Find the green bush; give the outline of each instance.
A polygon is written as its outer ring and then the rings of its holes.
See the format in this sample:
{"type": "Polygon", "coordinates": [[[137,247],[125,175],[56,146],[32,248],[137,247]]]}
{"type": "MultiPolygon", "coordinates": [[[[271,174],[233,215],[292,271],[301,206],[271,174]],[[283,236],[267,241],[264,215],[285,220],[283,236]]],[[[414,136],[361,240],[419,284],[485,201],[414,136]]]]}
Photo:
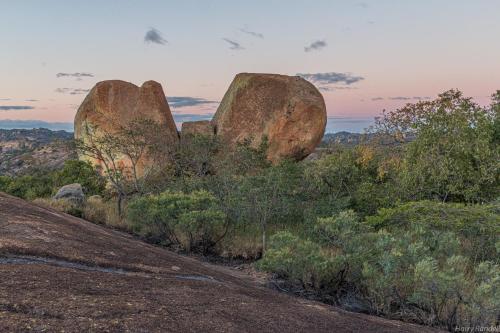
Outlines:
{"type": "Polygon", "coordinates": [[[70,160],[66,162],[61,170],[54,172],[53,177],[53,182],[56,189],[65,185],[76,183],[81,184],[84,192],[87,196],[96,195],[100,195],[104,191],[106,184],[105,179],[96,171],[92,165],[87,162],[76,160],[70,160]]]}
{"type": "MultiPolygon", "coordinates": [[[[419,228],[429,237],[440,233],[451,232],[459,238],[461,251],[464,256],[471,258],[476,262],[486,260],[493,260],[496,256],[496,247],[495,243],[499,241],[500,229],[500,211],[498,205],[467,205],[455,203],[446,204],[430,201],[405,203],[395,208],[381,209],[378,214],[367,218],[367,223],[378,230],[384,229],[394,234],[401,234],[419,228]]],[[[440,242],[437,238],[432,248],[438,248],[440,242]]]]}
{"type": "Polygon", "coordinates": [[[468,206],[461,204],[445,204],[425,201],[400,205],[394,208],[381,210],[378,214],[362,222],[354,211],[345,211],[332,217],[318,219],[315,230],[315,241],[302,239],[287,232],[277,234],[271,238],[271,246],[258,266],[262,269],[278,273],[334,296],[348,289],[357,290],[370,305],[374,312],[391,317],[419,322],[428,325],[446,327],[451,330],[458,326],[487,326],[495,324],[500,308],[500,272],[499,259],[500,241],[499,237],[500,217],[497,206],[468,206]]]}
{"type": "Polygon", "coordinates": [[[206,254],[226,235],[227,227],[225,214],[219,209],[216,198],[210,193],[202,190],[187,194],[180,192],[164,192],[158,195],[151,195],[138,198],[129,203],[127,210],[129,220],[134,231],[145,236],[151,241],[170,246],[181,246],[188,251],[200,251],[206,254]]]}
{"type": "Polygon", "coordinates": [[[9,180],[5,177],[3,177],[2,185],[0,184],[3,188],[1,190],[18,197],[29,200],[32,200],[36,198],[48,197],[52,195],[53,190],[53,186],[52,179],[50,174],[38,174],[40,175],[28,176],[24,176],[14,177],[9,180]]]}
{"type": "Polygon", "coordinates": [[[499,169],[500,151],[497,138],[498,116],[498,93],[494,95],[492,107],[481,107],[470,98],[465,98],[460,91],[450,90],[439,95],[436,100],[409,104],[399,109],[386,113],[377,122],[380,131],[401,138],[412,139],[406,146],[400,179],[410,200],[436,199],[447,202],[486,202],[493,199],[500,194],[500,176],[499,169]]]}
{"type": "Polygon", "coordinates": [[[291,233],[286,231],[282,231],[277,233],[270,238],[269,246],[263,258],[258,264],[258,268],[276,273],[283,277],[300,282],[305,289],[314,288],[319,289],[326,285],[331,276],[330,272],[332,268],[333,262],[331,257],[322,253],[320,246],[310,241],[301,239],[291,233]]]}

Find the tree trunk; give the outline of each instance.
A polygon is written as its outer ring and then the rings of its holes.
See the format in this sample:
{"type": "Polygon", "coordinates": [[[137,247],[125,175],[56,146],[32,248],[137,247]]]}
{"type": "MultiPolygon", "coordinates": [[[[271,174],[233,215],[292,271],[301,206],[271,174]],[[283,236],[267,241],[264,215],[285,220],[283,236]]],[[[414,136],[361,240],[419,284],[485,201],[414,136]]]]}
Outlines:
{"type": "Polygon", "coordinates": [[[262,255],[263,257],[266,250],[266,228],[264,225],[262,228],[262,255]]]}
{"type": "Polygon", "coordinates": [[[118,215],[121,221],[122,213],[122,206],[123,196],[120,192],[118,195],[117,204],[118,215]]]}

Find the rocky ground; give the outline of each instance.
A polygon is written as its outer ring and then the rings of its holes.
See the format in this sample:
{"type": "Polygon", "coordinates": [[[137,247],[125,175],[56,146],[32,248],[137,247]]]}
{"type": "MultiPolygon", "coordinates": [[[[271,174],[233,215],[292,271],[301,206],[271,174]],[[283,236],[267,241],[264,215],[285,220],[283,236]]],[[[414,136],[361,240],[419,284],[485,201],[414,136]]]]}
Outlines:
{"type": "Polygon", "coordinates": [[[0,175],[6,175],[11,176],[25,174],[37,168],[56,169],[62,166],[67,159],[75,157],[75,153],[70,144],[74,134],[63,131],[53,131],[46,129],[35,129],[29,130],[25,129],[11,130],[6,130],[0,129],[0,175]]]}
{"type": "Polygon", "coordinates": [[[292,297],[266,288],[257,279],[242,272],[201,262],[149,245],[124,234],[2,194],[0,194],[0,332],[88,332],[340,332],[432,332],[432,329],[360,314],[351,313],[316,302],[292,297]]]}

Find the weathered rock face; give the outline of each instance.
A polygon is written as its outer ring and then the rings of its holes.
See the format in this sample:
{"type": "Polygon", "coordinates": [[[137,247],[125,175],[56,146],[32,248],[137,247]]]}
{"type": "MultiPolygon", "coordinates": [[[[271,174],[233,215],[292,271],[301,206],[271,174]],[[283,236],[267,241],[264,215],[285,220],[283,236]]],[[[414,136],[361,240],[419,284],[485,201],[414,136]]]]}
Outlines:
{"type": "Polygon", "coordinates": [[[273,162],[277,162],[285,158],[300,160],[309,155],[320,142],[324,134],[327,119],[326,108],[322,95],[313,84],[301,78],[274,74],[261,74],[241,73],[236,76],[225,95],[212,121],[216,129],[217,136],[230,147],[234,147],[237,143],[250,138],[254,146],[258,146],[266,136],[268,140],[268,159],[273,162]]]}
{"type": "MultiPolygon", "coordinates": [[[[128,82],[116,80],[98,82],[85,98],[75,117],[75,138],[85,141],[89,141],[89,128],[93,130],[93,135],[100,135],[104,133],[115,134],[124,128],[128,128],[130,124],[142,120],[151,120],[157,123],[162,133],[158,133],[168,144],[175,145],[179,142],[178,132],[162,88],[159,83],[152,81],[147,81],[140,87],[128,82]]],[[[139,162],[138,171],[140,175],[154,162],[146,156],[139,162]]],[[[101,161],[89,159],[95,164],[99,165],[101,161]]],[[[128,164],[123,158],[122,165],[128,164]]]]}
{"type": "Polygon", "coordinates": [[[84,202],[85,198],[82,187],[80,184],[76,183],[72,184],[66,185],[59,189],[53,199],[56,200],[64,199],[69,201],[75,204],[80,204],[84,202]]]}
{"type": "Polygon", "coordinates": [[[213,124],[208,120],[202,120],[204,121],[199,121],[183,122],[181,130],[181,142],[185,138],[192,136],[199,135],[209,137],[213,137],[215,133],[213,124]]]}

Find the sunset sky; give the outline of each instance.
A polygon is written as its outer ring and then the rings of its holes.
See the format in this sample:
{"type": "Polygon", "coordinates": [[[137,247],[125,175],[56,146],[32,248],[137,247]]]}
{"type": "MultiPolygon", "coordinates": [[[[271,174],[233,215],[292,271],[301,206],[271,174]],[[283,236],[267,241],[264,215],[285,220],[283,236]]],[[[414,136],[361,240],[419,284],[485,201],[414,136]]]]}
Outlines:
{"type": "Polygon", "coordinates": [[[211,117],[234,76],[240,72],[265,72],[292,75],[300,74],[320,88],[326,101],[329,118],[328,131],[361,130],[384,108],[391,109],[412,102],[433,98],[440,92],[456,87],[482,104],[489,103],[489,97],[500,85],[500,0],[340,1],[269,1],[207,1],[104,1],[0,0],[0,120],[42,120],[48,122],[72,122],[77,109],[89,89],[97,82],[110,79],[120,79],[140,85],[148,79],[161,82],[177,120],[211,117]]]}

